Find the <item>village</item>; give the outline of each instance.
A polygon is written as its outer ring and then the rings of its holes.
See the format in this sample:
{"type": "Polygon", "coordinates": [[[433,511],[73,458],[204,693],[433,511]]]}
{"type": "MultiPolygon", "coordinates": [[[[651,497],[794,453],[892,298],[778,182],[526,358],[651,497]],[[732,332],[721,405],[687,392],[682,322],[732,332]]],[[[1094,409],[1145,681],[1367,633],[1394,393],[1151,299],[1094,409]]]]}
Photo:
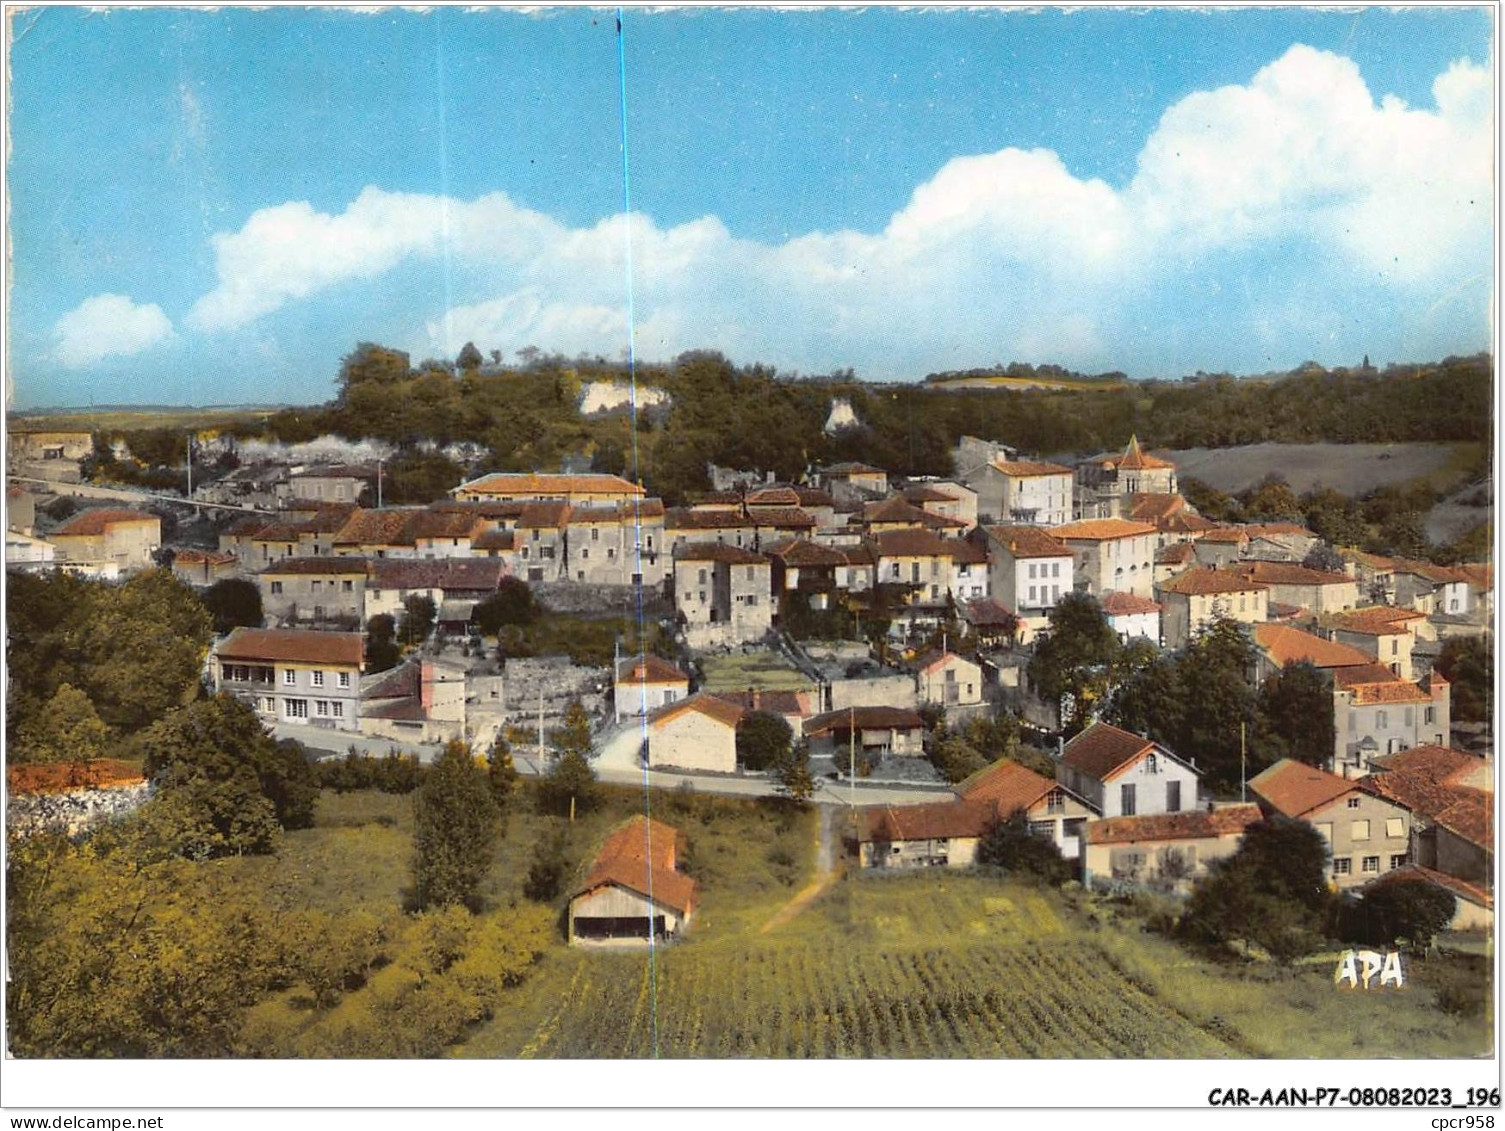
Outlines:
{"type": "MultiPolygon", "coordinates": [[[[973,869],[991,830],[1013,819],[1057,852],[1073,880],[1089,890],[1189,895],[1255,824],[1277,815],[1312,826],[1327,845],[1326,882],[1340,893],[1417,883],[1453,897],[1450,930],[1492,930],[1493,776],[1490,727],[1453,721],[1451,684],[1435,666],[1449,640],[1491,638],[1492,566],[1442,566],[1330,545],[1298,523],[1209,521],[1179,491],[1176,466],[1129,438],[1123,448],[1058,463],[966,435],[953,450],[954,476],[905,478],[857,461],[812,468],[802,482],[779,482],[757,469],[709,468],[714,490],[674,508],[623,476],[583,471],[479,474],[425,505],[382,506],[382,468],[348,461],[245,465],[191,496],[216,511],[214,548],[164,540],[162,518],[120,491],[92,493],[77,470],[95,446],[90,433],[11,433],[6,569],[116,581],[160,566],[200,592],[229,583],[254,588],[256,614],[214,638],[203,672],[207,687],[248,704],[271,732],[324,759],[400,751],[429,763],[454,739],[481,753],[504,740],[521,775],[546,776],[555,756],[544,740],[579,710],[589,719],[592,774],[601,782],[747,797],[774,795],[815,802],[824,812],[818,854],[849,870],[973,869]],[[1100,623],[1120,647],[1173,658],[1219,631],[1241,638],[1253,661],[1242,674],[1253,694],[1298,668],[1325,687],[1292,726],[1331,735],[1330,748],[1229,774],[1210,773],[1208,750],[1172,746],[1102,717],[1120,678],[1090,670],[1091,699],[1041,688],[1041,653],[1066,636],[1065,612],[1100,623]],[[539,636],[535,627],[558,618],[564,634],[609,617],[590,649],[539,636]],[[986,754],[962,738],[1001,725],[1009,737],[986,754]]],[[[602,844],[568,902],[568,942],[620,948],[693,934],[698,885],[674,863],[681,832],[652,812],[617,829],[602,844]]],[[[101,786],[147,796],[143,779],[101,786]]],[[[81,794],[78,813],[116,811],[81,794]]]]}

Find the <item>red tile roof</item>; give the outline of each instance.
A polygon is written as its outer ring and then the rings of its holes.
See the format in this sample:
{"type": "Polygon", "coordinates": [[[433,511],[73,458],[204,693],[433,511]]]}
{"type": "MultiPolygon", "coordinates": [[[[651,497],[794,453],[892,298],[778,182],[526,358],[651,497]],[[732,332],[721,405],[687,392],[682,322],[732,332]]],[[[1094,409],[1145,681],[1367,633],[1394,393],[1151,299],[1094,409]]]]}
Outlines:
{"type": "Polygon", "coordinates": [[[817,524],[815,518],[802,509],[795,507],[759,507],[748,512],[749,521],[757,528],[770,527],[788,529],[813,529],[817,524]]]}
{"type": "Polygon", "coordinates": [[[953,564],[962,564],[985,565],[989,563],[989,557],[984,547],[970,539],[951,539],[950,554],[953,564]]]}
{"type": "Polygon", "coordinates": [[[1359,634],[1376,636],[1397,635],[1409,632],[1413,621],[1425,621],[1425,615],[1410,609],[1404,609],[1386,605],[1375,605],[1325,614],[1320,622],[1326,627],[1359,634]]]}
{"type": "Polygon", "coordinates": [[[571,508],[570,503],[559,501],[538,501],[526,503],[517,521],[517,528],[522,529],[562,529],[569,524],[571,508]]]}
{"type": "Polygon", "coordinates": [[[510,551],[515,548],[516,540],[516,533],[510,530],[494,529],[479,534],[472,539],[472,548],[478,550],[487,550],[510,551]]]}
{"type": "Polygon", "coordinates": [[[903,490],[902,497],[911,504],[920,505],[926,502],[938,502],[953,503],[958,501],[956,497],[922,484],[908,487],[903,490]]]}
{"type": "Polygon", "coordinates": [[[1072,470],[1057,464],[1040,461],[1009,460],[996,459],[992,461],[992,466],[1006,475],[1015,478],[1026,478],[1056,476],[1072,476],[1072,470]]]}
{"type": "Polygon", "coordinates": [[[1242,835],[1249,826],[1261,820],[1262,815],[1258,805],[1249,803],[1224,806],[1209,810],[1192,810],[1176,813],[1112,818],[1089,822],[1086,827],[1087,842],[1091,844],[1136,843],[1219,838],[1242,835]]]}
{"type": "Polygon", "coordinates": [[[1181,542],[1166,546],[1157,551],[1155,558],[1156,564],[1179,565],[1189,564],[1195,560],[1195,546],[1190,542],[1181,542]]]}
{"type": "Polygon", "coordinates": [[[921,729],[925,726],[922,717],[912,710],[885,706],[861,706],[827,712],[808,719],[805,724],[805,735],[822,734],[847,729],[850,725],[860,729],[895,729],[908,730],[921,729]]]}
{"type": "Polygon", "coordinates": [[[1054,527],[1050,531],[1052,536],[1063,541],[1101,541],[1156,534],[1158,529],[1152,524],[1111,518],[1085,520],[1054,527]]]}
{"type": "Polygon", "coordinates": [[[745,712],[764,712],[785,716],[798,716],[802,718],[806,715],[807,705],[801,692],[788,689],[754,689],[750,691],[732,692],[711,692],[712,696],[745,712]]]}
{"type": "Polygon", "coordinates": [[[799,493],[791,486],[769,486],[748,493],[746,501],[749,506],[800,507],[802,501],[799,493]]]}
{"type": "Polygon", "coordinates": [[[779,559],[786,567],[805,568],[831,568],[847,565],[847,557],[841,550],[802,539],[790,538],[765,547],[767,555],[779,559]]]}
{"type": "Polygon", "coordinates": [[[1137,440],[1137,436],[1131,435],[1129,443],[1122,457],[1114,461],[1118,470],[1174,469],[1175,464],[1160,458],[1149,455],[1143,452],[1137,440]]]}
{"type": "Polygon", "coordinates": [[[1193,568],[1157,584],[1157,588],[1162,592],[1189,596],[1239,592],[1253,592],[1264,591],[1268,588],[1265,584],[1247,579],[1229,570],[1215,570],[1208,568],[1193,568]]]}
{"type": "Polygon", "coordinates": [[[1006,816],[1017,810],[1029,810],[1060,786],[1052,779],[1044,777],[1013,761],[1001,759],[971,775],[956,786],[955,790],[963,800],[990,802],[997,812],[1006,816]]]}
{"type": "Polygon", "coordinates": [[[1128,496],[1126,509],[1129,520],[1160,524],[1183,510],[1187,506],[1186,501],[1180,494],[1164,493],[1135,493],[1128,496]]]}
{"type": "Polygon", "coordinates": [[[583,886],[574,893],[573,899],[605,886],[619,885],[685,915],[692,912],[697,886],[693,879],[676,870],[678,830],[662,822],[641,816],[634,816],[608,836],[593,861],[583,886]]]}
{"type": "Polygon", "coordinates": [[[664,724],[689,712],[697,712],[734,729],[742,719],[743,713],[741,708],[703,691],[684,699],[667,705],[651,713],[648,718],[651,725],[658,726],[664,724]]]}
{"type": "Polygon", "coordinates": [[[694,542],[681,545],[674,549],[674,561],[709,561],[733,564],[768,564],[769,559],[756,552],[728,544],[715,542],[694,542]]]}
{"type": "Polygon", "coordinates": [[[1150,599],[1132,594],[1118,591],[1110,591],[1103,596],[1101,605],[1105,613],[1110,616],[1123,616],[1158,612],[1162,609],[1160,604],[1150,599]]]}
{"type": "Polygon", "coordinates": [[[1431,702],[1432,695],[1415,683],[1401,679],[1382,664],[1372,664],[1334,669],[1334,680],[1337,687],[1351,693],[1354,705],[1369,705],[1381,703],[1431,702]]]}
{"type": "Polygon", "coordinates": [[[1005,627],[1014,615],[1005,605],[993,598],[984,598],[971,601],[965,607],[964,615],[968,622],[978,627],[1005,627]]]}
{"type": "Polygon", "coordinates": [[[870,537],[879,557],[951,557],[953,542],[939,537],[928,529],[880,531],[870,537]]]}
{"type": "Polygon", "coordinates": [[[235,553],[194,549],[184,549],[176,552],[174,559],[174,565],[191,565],[195,564],[226,565],[235,563],[238,559],[235,553]]]}
{"type": "Polygon", "coordinates": [[[616,475],[602,474],[574,474],[498,473],[488,474],[462,484],[452,490],[456,496],[487,493],[494,494],[529,495],[544,499],[563,495],[610,494],[645,495],[644,489],[616,475]]]}
{"type": "Polygon", "coordinates": [[[1065,745],[1062,755],[1062,763],[1096,780],[1105,781],[1121,769],[1135,762],[1144,754],[1154,749],[1155,745],[1151,740],[1105,723],[1098,722],[1086,729],[1065,745]]]}
{"type": "Polygon", "coordinates": [[[1157,521],[1157,527],[1167,534],[1202,534],[1218,529],[1217,524],[1202,516],[1185,511],[1179,511],[1157,521]]]}
{"type": "Polygon", "coordinates": [[[331,632],[295,629],[262,629],[238,627],[214,650],[219,659],[324,663],[355,666],[360,664],[363,656],[363,638],[361,633],[331,632]]]}
{"type": "Polygon", "coordinates": [[[620,662],[616,670],[616,680],[618,684],[637,683],[688,683],[688,675],[674,664],[652,653],[648,653],[640,657],[629,657],[620,662]]]}
{"type": "Polygon", "coordinates": [[[365,575],[368,571],[367,558],[355,555],[318,555],[303,557],[286,557],[258,572],[262,576],[315,575],[365,575]]]}
{"type": "Polygon", "coordinates": [[[1230,572],[1236,572],[1251,580],[1272,585],[1353,585],[1355,580],[1344,573],[1312,569],[1296,563],[1260,561],[1251,561],[1228,566],[1230,572]]]}
{"type": "Polygon", "coordinates": [[[890,843],[920,840],[979,838],[998,817],[997,809],[990,802],[951,801],[867,809],[859,838],[862,842],[885,841],[890,843]]]}
{"type": "Polygon", "coordinates": [[[1375,764],[1384,770],[1420,774],[1441,783],[1454,784],[1476,777],[1481,769],[1489,769],[1489,762],[1479,756],[1444,746],[1426,744],[1374,758],[1375,764]]]}
{"type": "Polygon", "coordinates": [[[1072,558],[1072,550],[1048,531],[1040,527],[1027,525],[998,525],[985,527],[988,536],[1002,549],[1016,559],[1048,557],[1072,558]]]}
{"type": "Polygon", "coordinates": [[[461,512],[425,510],[413,515],[409,531],[414,538],[469,538],[487,522],[482,516],[461,512]]]}
{"type": "Polygon", "coordinates": [[[753,530],[753,521],[739,511],[725,510],[700,510],[685,508],[669,508],[665,513],[665,526],[667,530],[753,530]]]}
{"type": "Polygon", "coordinates": [[[53,537],[76,536],[97,536],[105,533],[110,526],[129,523],[160,523],[160,518],[153,514],[141,511],[121,508],[98,508],[81,512],[55,531],[53,537]]]}
{"type": "Polygon", "coordinates": [[[1218,527],[1205,531],[1202,535],[1200,541],[1212,544],[1219,544],[1223,543],[1234,544],[1245,543],[1249,537],[1241,527],[1218,527]]]}
{"type": "Polygon", "coordinates": [[[898,497],[867,504],[862,508],[861,521],[869,524],[880,523],[907,523],[918,526],[925,526],[927,517],[936,517],[898,497]]]}
{"type": "Polygon", "coordinates": [[[1266,801],[1278,812],[1288,817],[1299,818],[1324,807],[1358,789],[1358,784],[1312,766],[1290,759],[1281,759],[1248,782],[1248,788],[1266,801]]]}
{"type": "Polygon", "coordinates": [[[414,545],[414,538],[410,528],[414,517],[419,512],[415,509],[358,509],[351,513],[346,521],[332,538],[333,544],[360,545],[414,545]]]}
{"type": "Polygon", "coordinates": [[[1372,657],[1354,647],[1322,638],[1287,625],[1266,623],[1254,626],[1255,643],[1275,665],[1282,667],[1289,662],[1310,663],[1319,668],[1333,668],[1367,666],[1374,662],[1372,657]]]}
{"type": "Polygon", "coordinates": [[[505,563],[497,558],[446,558],[424,559],[378,558],[370,562],[370,584],[372,588],[406,590],[438,589],[447,592],[465,592],[488,593],[496,589],[507,572],[505,563]]]}

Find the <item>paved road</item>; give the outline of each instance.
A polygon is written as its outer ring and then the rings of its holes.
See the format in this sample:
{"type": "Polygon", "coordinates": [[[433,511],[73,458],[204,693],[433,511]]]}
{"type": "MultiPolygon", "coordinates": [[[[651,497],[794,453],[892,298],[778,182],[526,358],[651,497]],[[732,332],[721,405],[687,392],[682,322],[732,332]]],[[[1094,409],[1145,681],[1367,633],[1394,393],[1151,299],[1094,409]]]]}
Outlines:
{"type": "MultiPolygon", "coordinates": [[[[636,761],[641,739],[641,723],[623,721],[620,727],[607,732],[598,746],[600,753],[594,764],[600,780],[608,784],[642,786],[646,777],[649,787],[667,790],[681,788],[686,781],[697,793],[750,797],[771,795],[774,791],[768,779],[756,776],[708,775],[653,770],[645,771],[636,761]]],[[[294,738],[322,757],[342,757],[352,746],[365,755],[381,758],[392,749],[417,756],[421,762],[431,762],[443,748],[439,744],[423,745],[298,724],[279,723],[273,728],[277,738],[294,738]]],[[[946,791],[860,783],[855,790],[828,779],[818,779],[813,803],[833,806],[856,805],[891,804],[903,805],[944,800],[952,796],[946,791]]],[[[534,776],[544,772],[535,747],[517,745],[512,752],[519,774],[534,776]]]]}

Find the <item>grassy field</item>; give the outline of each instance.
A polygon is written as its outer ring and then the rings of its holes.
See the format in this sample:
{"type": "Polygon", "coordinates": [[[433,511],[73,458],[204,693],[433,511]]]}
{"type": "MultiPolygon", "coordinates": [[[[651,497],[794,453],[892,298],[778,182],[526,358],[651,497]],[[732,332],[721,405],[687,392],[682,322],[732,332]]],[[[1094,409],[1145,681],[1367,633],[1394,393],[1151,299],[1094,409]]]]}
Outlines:
{"type": "Polygon", "coordinates": [[[811,685],[809,678],[788,664],[780,654],[771,650],[760,650],[749,653],[733,652],[724,655],[706,657],[702,662],[705,677],[704,688],[714,691],[743,691],[750,687],[762,690],[796,690],[809,689],[811,685]]]}
{"type": "Polygon", "coordinates": [[[1225,493],[1235,493],[1256,485],[1272,472],[1280,474],[1298,494],[1321,484],[1356,497],[1383,485],[1403,485],[1423,478],[1442,491],[1457,485],[1465,469],[1477,456],[1480,445],[1469,443],[1301,444],[1265,443],[1225,449],[1196,448],[1161,453],[1176,463],[1181,478],[1196,478],[1225,493]]]}
{"type": "MultiPolygon", "coordinates": [[[[685,941],[649,954],[572,951],[557,934],[522,985],[508,992],[504,1005],[447,1050],[459,1057],[818,1057],[1455,1057],[1487,1054],[1492,1034],[1488,1014],[1464,1020],[1437,1009],[1439,993],[1463,985],[1487,992],[1490,962],[1481,954],[1449,954],[1409,965],[1404,990],[1363,993],[1335,989],[1329,960],[1300,965],[1214,964],[1145,929],[1134,908],[974,874],[929,873],[842,880],[793,919],[769,929],[770,921],[814,875],[816,816],[740,800],[653,792],[646,800],[649,812],[686,833],[685,867],[701,882],[701,903],[685,941]]],[[[244,858],[217,863],[289,908],[396,915],[408,896],[412,798],[363,792],[323,797],[316,828],[288,835],[277,858],[244,858]]],[[[519,902],[533,843],[561,821],[516,804],[483,890],[484,917],[519,902]]],[[[609,829],[646,804],[641,791],[612,788],[602,809],[582,816],[567,837],[572,885],[609,829]]],[[[307,1033],[376,990],[374,981],[325,1011],[295,990],[256,1008],[256,1024],[286,1034],[307,1033]]]]}
{"type": "Polygon", "coordinates": [[[925,388],[945,390],[985,390],[1016,391],[1032,389],[1063,391],[1085,391],[1108,390],[1122,387],[1126,381],[1076,380],[1066,378],[1014,377],[998,375],[993,376],[959,377],[927,382],[925,388]]]}

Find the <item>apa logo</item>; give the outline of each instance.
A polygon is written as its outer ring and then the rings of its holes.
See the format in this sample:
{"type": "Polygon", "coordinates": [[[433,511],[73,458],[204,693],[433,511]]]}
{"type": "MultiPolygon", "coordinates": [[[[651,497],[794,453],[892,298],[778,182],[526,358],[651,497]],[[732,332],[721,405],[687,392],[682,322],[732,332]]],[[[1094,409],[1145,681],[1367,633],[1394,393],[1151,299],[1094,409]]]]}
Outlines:
{"type": "Polygon", "coordinates": [[[1369,989],[1374,978],[1378,973],[1378,987],[1382,988],[1387,984],[1392,984],[1397,988],[1403,987],[1404,979],[1399,952],[1391,951],[1383,954],[1368,950],[1360,951],[1348,950],[1343,953],[1334,975],[1335,985],[1369,989]]]}

